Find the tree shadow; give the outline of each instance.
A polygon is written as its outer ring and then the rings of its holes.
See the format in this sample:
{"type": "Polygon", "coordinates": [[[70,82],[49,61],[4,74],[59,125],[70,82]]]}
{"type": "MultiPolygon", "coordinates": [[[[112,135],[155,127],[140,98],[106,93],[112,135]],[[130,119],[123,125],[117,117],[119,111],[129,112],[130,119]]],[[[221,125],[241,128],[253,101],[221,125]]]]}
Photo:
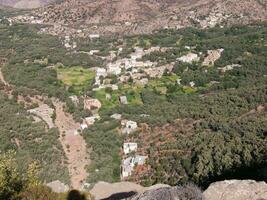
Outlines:
{"type": "Polygon", "coordinates": [[[86,196],[85,195],[80,193],[80,192],[76,190],[73,190],[69,192],[68,195],[67,200],[86,200],[86,196]]]}

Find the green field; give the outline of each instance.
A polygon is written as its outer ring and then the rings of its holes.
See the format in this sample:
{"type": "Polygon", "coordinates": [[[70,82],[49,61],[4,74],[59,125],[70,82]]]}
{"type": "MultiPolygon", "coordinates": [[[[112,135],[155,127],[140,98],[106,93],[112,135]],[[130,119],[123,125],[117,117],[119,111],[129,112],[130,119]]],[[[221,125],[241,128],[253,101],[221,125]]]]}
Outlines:
{"type": "Polygon", "coordinates": [[[65,85],[70,87],[69,91],[76,94],[80,94],[85,91],[85,89],[92,85],[93,79],[94,81],[95,74],[92,70],[83,68],[84,67],[78,67],[62,68],[62,67],[56,69],[58,79],[65,85]]]}
{"type": "Polygon", "coordinates": [[[161,94],[166,94],[168,85],[174,85],[175,87],[178,78],[180,77],[174,74],[169,76],[163,76],[162,78],[158,78],[150,80],[149,81],[149,82],[147,86],[149,88],[155,91],[156,91],[161,94]]]}
{"type": "Polygon", "coordinates": [[[142,104],[142,102],[140,94],[142,90],[142,88],[140,87],[124,84],[124,85],[119,86],[119,90],[110,92],[104,89],[103,89],[96,91],[94,95],[95,97],[96,98],[100,100],[103,106],[102,108],[104,109],[108,109],[113,108],[120,105],[119,98],[121,96],[126,96],[128,101],[128,104],[131,105],[138,105],[142,104]],[[110,99],[106,99],[106,94],[110,94],[111,96],[111,98],[110,99]]]}

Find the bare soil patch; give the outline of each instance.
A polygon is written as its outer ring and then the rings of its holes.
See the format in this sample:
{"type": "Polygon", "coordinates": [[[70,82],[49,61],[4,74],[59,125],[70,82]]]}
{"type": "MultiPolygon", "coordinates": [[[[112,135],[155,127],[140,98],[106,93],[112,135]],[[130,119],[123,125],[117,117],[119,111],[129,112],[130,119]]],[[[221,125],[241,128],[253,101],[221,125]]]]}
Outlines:
{"type": "Polygon", "coordinates": [[[63,103],[57,100],[53,100],[56,112],[56,118],[55,123],[59,130],[60,134],[60,141],[62,145],[68,160],[68,166],[71,182],[71,187],[74,189],[80,189],[85,180],[88,175],[86,170],[86,166],[90,164],[89,155],[87,151],[86,144],[83,138],[79,133],[80,124],[75,122],[71,115],[64,112],[63,107],[63,103]]]}

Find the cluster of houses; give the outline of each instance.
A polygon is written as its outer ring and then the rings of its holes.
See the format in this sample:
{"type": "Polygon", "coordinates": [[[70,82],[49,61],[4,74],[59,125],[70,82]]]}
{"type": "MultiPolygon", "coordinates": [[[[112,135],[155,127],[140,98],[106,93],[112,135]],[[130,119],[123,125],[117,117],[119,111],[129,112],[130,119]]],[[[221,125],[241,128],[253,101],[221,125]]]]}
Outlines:
{"type": "MultiPolygon", "coordinates": [[[[133,52],[126,58],[117,59],[117,60],[110,59],[111,61],[107,63],[106,68],[100,68],[96,67],[95,70],[96,74],[95,81],[95,86],[94,90],[97,90],[109,87],[113,90],[117,90],[118,88],[117,84],[120,83],[125,83],[132,79],[134,83],[144,85],[148,83],[148,78],[159,78],[163,76],[165,70],[172,71],[174,63],[169,64],[161,66],[157,66],[157,62],[146,61],[142,61],[143,56],[151,53],[157,51],[165,52],[170,48],[163,48],[156,46],[158,47],[152,47],[146,50],[139,47],[135,47],[133,52]],[[113,75],[117,77],[117,83],[110,83],[108,79],[109,75],[113,75]]],[[[120,54],[123,48],[119,48],[118,52],[110,52],[110,57],[113,58],[120,54]]]]}
{"type": "MultiPolygon", "coordinates": [[[[96,39],[100,37],[100,34],[92,32],[92,29],[86,28],[78,29],[59,23],[55,23],[51,24],[47,23],[43,16],[37,13],[35,13],[31,15],[29,14],[14,16],[7,19],[10,25],[10,26],[15,23],[37,24],[47,24],[51,25],[40,29],[39,33],[44,34],[50,34],[56,36],[70,36],[74,37],[83,38],[87,37],[91,39],[96,39]]],[[[44,16],[48,13],[44,12],[43,14],[44,16]]]]}
{"type": "Polygon", "coordinates": [[[73,49],[77,48],[77,43],[75,41],[71,41],[71,40],[70,36],[65,36],[64,40],[63,44],[64,43],[65,48],[69,49],[73,49]]]}
{"type": "MultiPolygon", "coordinates": [[[[206,55],[202,64],[204,66],[210,66],[214,65],[215,61],[216,61],[220,58],[222,53],[223,53],[224,49],[216,49],[214,50],[208,50],[206,55]]],[[[191,52],[186,55],[182,56],[178,58],[177,57],[177,61],[188,63],[198,62],[200,61],[200,57],[202,54],[202,52],[199,53],[199,55],[195,53],[191,53],[191,52]]]]}
{"type": "Polygon", "coordinates": [[[44,23],[43,20],[40,19],[34,16],[30,15],[26,15],[28,14],[24,15],[20,15],[9,18],[8,19],[10,23],[18,22],[21,23],[25,23],[38,24],[42,24],[44,23]]]}
{"type": "Polygon", "coordinates": [[[83,119],[83,123],[81,125],[81,129],[83,130],[94,124],[97,120],[100,120],[100,115],[98,114],[98,110],[100,109],[102,105],[100,101],[98,99],[88,98],[85,97],[83,102],[85,111],[86,110],[88,110],[92,112],[92,116],[87,117],[83,119]]]}
{"type": "Polygon", "coordinates": [[[188,54],[181,57],[177,58],[178,61],[189,63],[198,62],[200,60],[200,56],[199,58],[198,54],[192,53],[188,53],[188,54]]]}
{"type": "MultiPolygon", "coordinates": [[[[193,21],[198,24],[199,24],[201,28],[205,29],[206,28],[212,28],[219,24],[222,24],[223,22],[228,20],[231,16],[232,15],[224,14],[222,10],[220,10],[222,9],[218,7],[210,12],[207,16],[206,16],[201,15],[200,17],[196,11],[190,11],[188,14],[188,20],[193,21]]],[[[183,26],[177,26],[177,29],[183,28],[183,26]]],[[[219,27],[223,27],[222,25],[219,27]]],[[[242,17],[241,15],[240,17],[242,17]]]]}
{"type": "MultiPolygon", "coordinates": [[[[102,105],[100,101],[98,99],[94,99],[89,97],[84,97],[83,100],[84,110],[89,110],[92,114],[91,116],[85,117],[80,125],[80,129],[83,130],[94,124],[97,120],[100,120],[100,115],[98,114],[98,110],[100,109],[102,105]]],[[[80,99],[75,95],[69,97],[70,99],[76,107],[80,103],[80,99]]]]}
{"type": "Polygon", "coordinates": [[[89,117],[84,118],[82,124],[80,126],[81,129],[83,130],[94,124],[96,121],[101,119],[99,114],[95,114],[89,117]]]}
{"type": "MultiPolygon", "coordinates": [[[[138,149],[138,144],[133,142],[127,142],[123,144],[123,149],[124,159],[122,160],[121,169],[121,178],[124,179],[130,176],[131,176],[134,171],[136,166],[142,166],[145,164],[147,157],[147,156],[140,155],[136,155],[136,153],[138,149]]],[[[136,122],[132,121],[124,120],[121,121],[122,129],[122,133],[125,134],[130,134],[137,130],[138,126],[136,122]]]]}

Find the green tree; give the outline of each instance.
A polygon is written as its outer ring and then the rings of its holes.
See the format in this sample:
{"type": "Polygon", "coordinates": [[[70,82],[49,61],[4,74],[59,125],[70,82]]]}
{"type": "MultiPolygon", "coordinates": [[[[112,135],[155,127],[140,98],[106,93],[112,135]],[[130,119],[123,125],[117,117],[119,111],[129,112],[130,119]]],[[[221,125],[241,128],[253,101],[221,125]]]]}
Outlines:
{"type": "Polygon", "coordinates": [[[12,151],[2,154],[0,154],[0,199],[10,199],[13,195],[18,193],[23,187],[23,180],[19,175],[17,168],[17,164],[15,158],[15,153],[12,151]]]}

